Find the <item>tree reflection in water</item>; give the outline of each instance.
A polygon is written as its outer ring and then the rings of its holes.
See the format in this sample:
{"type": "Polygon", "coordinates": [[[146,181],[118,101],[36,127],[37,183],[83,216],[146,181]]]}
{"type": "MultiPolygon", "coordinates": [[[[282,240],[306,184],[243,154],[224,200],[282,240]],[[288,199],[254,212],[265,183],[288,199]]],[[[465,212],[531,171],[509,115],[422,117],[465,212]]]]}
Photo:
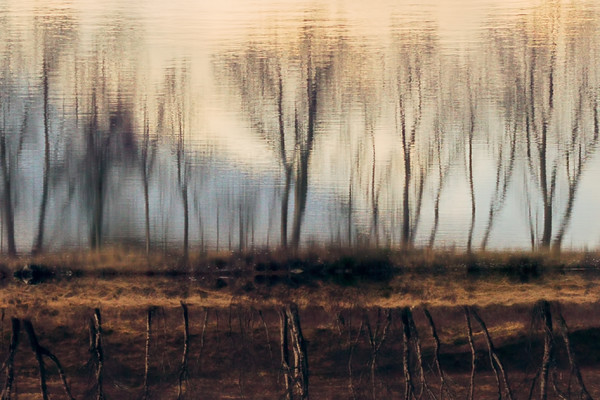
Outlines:
{"type": "MultiPolygon", "coordinates": [[[[23,398],[41,393],[43,398],[66,395],[70,398],[268,398],[305,399],[312,398],[424,398],[428,399],[477,398],[591,398],[599,394],[596,338],[600,329],[585,317],[598,307],[566,305],[571,321],[567,324],[560,304],[541,300],[533,306],[489,307],[481,309],[473,306],[431,308],[300,308],[292,303],[283,306],[208,308],[182,303],[180,308],[170,308],[89,310],[47,310],[32,319],[12,318],[10,335],[3,335],[4,379],[3,398],[23,398]],[[30,349],[20,344],[21,327],[25,328],[31,344],[30,349]],[[89,334],[89,347],[83,344],[89,334]]],[[[21,314],[19,310],[6,309],[4,315],[21,314]]]]}

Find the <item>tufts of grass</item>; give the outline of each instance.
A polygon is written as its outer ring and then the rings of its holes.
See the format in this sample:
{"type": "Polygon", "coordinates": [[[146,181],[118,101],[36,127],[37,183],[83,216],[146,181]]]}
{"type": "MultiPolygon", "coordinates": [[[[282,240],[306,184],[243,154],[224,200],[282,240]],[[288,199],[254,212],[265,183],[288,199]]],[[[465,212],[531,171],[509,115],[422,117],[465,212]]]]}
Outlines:
{"type": "Polygon", "coordinates": [[[543,272],[554,271],[562,272],[581,269],[598,270],[600,266],[600,253],[569,251],[562,252],[546,251],[529,252],[521,251],[493,251],[466,253],[450,249],[427,249],[415,248],[401,249],[357,247],[350,248],[312,246],[298,250],[288,249],[259,249],[240,252],[191,252],[187,260],[183,260],[179,252],[154,251],[147,255],[141,248],[112,246],[97,250],[72,250],[14,257],[0,256],[0,273],[9,274],[21,268],[26,264],[36,264],[45,266],[59,272],[68,271],[72,274],[99,274],[107,277],[117,275],[167,275],[172,276],[212,272],[236,277],[243,273],[280,274],[300,273],[315,279],[336,279],[350,284],[353,280],[386,280],[395,275],[406,272],[421,272],[445,274],[450,270],[466,272],[474,276],[496,273],[523,282],[539,277],[543,272]]]}

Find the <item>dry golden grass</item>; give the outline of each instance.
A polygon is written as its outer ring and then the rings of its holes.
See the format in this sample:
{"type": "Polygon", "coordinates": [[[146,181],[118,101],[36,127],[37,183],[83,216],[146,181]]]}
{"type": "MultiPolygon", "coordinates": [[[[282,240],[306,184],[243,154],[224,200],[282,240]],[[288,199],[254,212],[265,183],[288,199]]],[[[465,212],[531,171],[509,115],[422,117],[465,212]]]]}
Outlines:
{"type": "Polygon", "coordinates": [[[262,286],[252,282],[251,278],[230,279],[227,287],[218,289],[215,284],[216,277],[194,281],[188,277],[148,276],[117,276],[106,279],[88,276],[69,279],[56,280],[33,286],[5,279],[0,300],[0,307],[8,307],[27,311],[43,306],[53,308],[88,307],[115,307],[125,309],[158,305],[166,307],[177,307],[180,301],[203,307],[226,307],[233,305],[277,306],[292,301],[303,307],[313,306],[327,308],[377,307],[392,308],[409,306],[448,307],[475,305],[482,307],[500,305],[507,306],[530,305],[542,299],[569,304],[588,304],[600,302],[600,277],[556,275],[526,283],[516,282],[510,279],[493,277],[475,279],[457,274],[439,275],[423,275],[415,273],[398,276],[389,281],[342,286],[332,282],[319,282],[292,288],[283,282],[272,286],[262,286]]]}
{"type": "Polygon", "coordinates": [[[353,259],[361,262],[375,260],[379,260],[404,269],[421,269],[476,266],[481,268],[514,267],[524,263],[541,268],[593,268],[600,267],[600,252],[554,251],[491,251],[467,253],[450,249],[384,249],[362,248],[311,247],[295,251],[290,249],[276,249],[235,252],[224,251],[203,253],[191,252],[187,261],[183,261],[180,252],[154,251],[147,255],[141,248],[112,246],[97,250],[72,250],[14,257],[0,255],[0,264],[12,270],[19,268],[25,264],[32,263],[90,272],[107,270],[118,273],[145,273],[149,271],[162,272],[177,270],[188,273],[190,266],[194,272],[203,272],[197,268],[214,266],[218,264],[237,269],[247,269],[261,262],[275,262],[283,264],[298,260],[308,263],[319,263],[353,259]]]}
{"type": "Polygon", "coordinates": [[[110,247],[98,251],[88,250],[71,250],[55,253],[51,252],[35,255],[24,255],[17,257],[0,256],[0,263],[12,270],[22,267],[25,264],[39,264],[52,267],[57,267],[69,269],[88,270],[110,268],[125,271],[133,271],[145,269],[150,265],[163,266],[168,259],[168,255],[158,253],[147,256],[142,252],[130,249],[115,247],[110,247]]]}
{"type": "Polygon", "coordinates": [[[114,307],[124,308],[156,305],[177,306],[180,300],[199,306],[225,307],[231,304],[277,305],[293,300],[301,306],[342,307],[399,307],[408,306],[507,305],[532,304],[541,299],[552,300],[573,304],[600,302],[600,273],[596,273],[599,256],[595,253],[564,252],[560,253],[494,252],[466,254],[449,250],[411,250],[335,249],[311,248],[296,252],[279,250],[248,253],[215,253],[191,256],[184,266],[177,254],[154,253],[149,256],[136,249],[108,248],[101,251],[78,251],[0,259],[8,274],[29,262],[81,272],[80,276],[56,279],[42,285],[30,286],[15,282],[7,276],[0,284],[4,286],[0,306],[24,309],[45,304],[51,307],[114,307]],[[287,281],[287,266],[297,262],[309,267],[367,264],[367,273],[349,283],[337,280],[338,276],[302,274],[300,282],[290,285],[287,281]],[[397,268],[394,273],[380,280],[369,280],[369,267],[378,268],[382,263],[397,268]],[[257,281],[255,275],[277,273],[283,278],[273,285],[257,281]],[[256,272],[259,265],[276,264],[282,269],[276,271],[256,272]],[[223,275],[227,286],[220,288],[216,281],[223,275]]]}

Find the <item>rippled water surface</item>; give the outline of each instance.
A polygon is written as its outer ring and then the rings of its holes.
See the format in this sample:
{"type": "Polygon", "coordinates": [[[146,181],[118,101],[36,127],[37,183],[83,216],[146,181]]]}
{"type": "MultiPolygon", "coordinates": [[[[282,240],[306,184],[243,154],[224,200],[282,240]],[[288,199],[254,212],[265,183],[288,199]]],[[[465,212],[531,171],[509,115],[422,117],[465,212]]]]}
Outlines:
{"type": "Polygon", "coordinates": [[[133,243],[190,248],[222,249],[264,246],[323,244],[409,245],[466,248],[524,248],[556,245],[575,249],[596,248],[599,240],[600,160],[598,156],[600,80],[600,3],[594,1],[524,0],[335,1],[224,0],[220,2],[76,0],[27,1],[5,0],[0,5],[0,167],[2,246],[8,252],[99,246],[109,243],[133,243]]]}

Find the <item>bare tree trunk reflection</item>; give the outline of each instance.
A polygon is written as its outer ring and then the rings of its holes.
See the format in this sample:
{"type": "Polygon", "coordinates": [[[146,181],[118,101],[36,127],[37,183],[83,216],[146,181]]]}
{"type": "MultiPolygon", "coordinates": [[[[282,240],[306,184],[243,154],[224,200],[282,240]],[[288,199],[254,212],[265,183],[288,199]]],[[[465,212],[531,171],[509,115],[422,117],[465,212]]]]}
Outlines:
{"type": "Polygon", "coordinates": [[[188,265],[189,257],[189,223],[190,215],[188,193],[190,170],[189,151],[187,142],[191,127],[191,122],[194,112],[191,108],[189,102],[190,80],[187,60],[183,60],[180,66],[168,68],[165,74],[164,93],[158,107],[158,131],[170,137],[173,142],[173,151],[175,155],[177,191],[180,196],[183,216],[183,231],[181,264],[188,265]]]}
{"type": "Polygon", "coordinates": [[[102,328],[102,320],[100,310],[96,308],[90,324],[90,350],[92,353],[93,358],[96,365],[95,378],[96,400],[104,400],[105,398],[103,387],[104,357],[103,341],[102,337],[103,333],[102,328]]]}
{"type": "Polygon", "coordinates": [[[3,224],[5,228],[7,247],[7,254],[12,257],[17,254],[17,248],[15,238],[15,182],[14,183],[20,153],[21,153],[25,133],[27,129],[29,117],[29,104],[25,104],[22,116],[20,129],[16,132],[11,133],[6,130],[9,129],[9,121],[11,109],[11,104],[10,91],[8,95],[4,93],[0,93],[0,97],[3,115],[0,127],[0,167],[2,171],[1,179],[3,184],[2,197],[3,224]]]}
{"type": "Polygon", "coordinates": [[[539,307],[539,312],[541,316],[544,328],[544,347],[542,363],[540,371],[540,399],[543,400],[547,399],[547,392],[549,376],[550,364],[553,358],[553,332],[551,312],[549,303],[547,301],[543,301],[535,308],[539,307]]]}
{"type": "Polygon", "coordinates": [[[365,329],[370,347],[370,358],[369,363],[371,378],[371,387],[373,400],[377,398],[376,393],[376,377],[377,357],[380,351],[381,347],[385,341],[391,324],[392,319],[391,310],[385,310],[385,312],[382,316],[382,309],[377,309],[377,318],[375,328],[372,330],[368,315],[365,315],[364,322],[365,329]]]}
{"type": "Polygon", "coordinates": [[[557,165],[549,159],[549,146],[551,124],[554,117],[554,100],[555,92],[554,87],[557,44],[556,41],[557,17],[555,8],[549,8],[548,13],[550,32],[546,33],[548,44],[547,48],[532,47],[529,63],[529,95],[530,107],[527,119],[530,123],[532,133],[537,146],[537,162],[539,163],[537,173],[533,164],[530,166],[532,174],[537,178],[542,199],[543,209],[543,225],[540,246],[545,249],[549,248],[551,242],[553,222],[553,205],[555,197],[557,174],[557,165]]]}
{"type": "MultiPolygon", "coordinates": [[[[278,96],[277,96],[279,132],[279,143],[280,159],[284,169],[285,181],[281,204],[281,224],[280,228],[281,242],[281,247],[286,248],[288,244],[288,207],[293,167],[293,161],[295,157],[295,150],[290,162],[286,149],[286,139],[284,115],[283,96],[283,82],[281,68],[280,66],[278,73],[278,96]]],[[[297,118],[295,118],[294,127],[295,132],[299,129],[298,126],[297,118]]]]}
{"type": "Polygon", "coordinates": [[[292,370],[290,364],[289,356],[288,333],[288,321],[287,317],[285,313],[285,309],[281,309],[279,312],[280,324],[280,340],[281,358],[282,370],[284,378],[285,392],[285,398],[288,400],[292,400],[293,396],[292,374],[292,370]]]}
{"type": "Polygon", "coordinates": [[[517,144],[517,125],[515,123],[511,130],[509,142],[510,146],[508,160],[504,159],[502,143],[500,146],[496,170],[496,182],[493,197],[490,203],[490,208],[488,214],[488,221],[482,241],[481,247],[482,251],[486,249],[495,219],[504,206],[507,195],[508,189],[512,179],[515,163],[517,144]]]}
{"type": "Polygon", "coordinates": [[[101,247],[103,239],[102,230],[106,182],[108,178],[108,153],[111,140],[111,133],[103,132],[100,128],[98,119],[99,115],[97,93],[96,88],[93,88],[91,103],[91,114],[85,129],[87,154],[86,161],[89,165],[90,192],[89,195],[91,204],[90,238],[90,245],[92,249],[97,249],[101,247]]]}
{"type": "Polygon", "coordinates": [[[187,385],[188,371],[189,338],[189,327],[188,308],[186,304],[180,301],[183,317],[183,330],[184,334],[183,341],[183,350],[181,362],[178,375],[178,392],[177,399],[180,400],[182,399],[186,390],[185,386],[187,385]]]}
{"type": "Polygon", "coordinates": [[[42,197],[40,207],[37,234],[32,252],[35,254],[41,252],[43,247],[44,227],[45,223],[48,195],[48,185],[50,170],[50,160],[49,115],[49,93],[48,70],[47,50],[44,45],[43,64],[42,70],[43,102],[44,138],[44,169],[43,174],[42,197]]]}
{"type": "Polygon", "coordinates": [[[149,393],[149,381],[150,359],[150,349],[152,330],[152,320],[153,316],[156,311],[157,307],[152,307],[147,310],[146,331],[145,352],[144,371],[143,400],[148,399],[149,393]]]}
{"type": "Polygon", "coordinates": [[[19,318],[11,318],[11,323],[12,329],[8,355],[1,368],[0,371],[6,369],[6,378],[3,389],[0,395],[1,400],[10,400],[11,398],[14,379],[14,360],[19,342],[19,336],[21,327],[19,318]]]}
{"type": "Polygon", "coordinates": [[[467,400],[474,400],[475,379],[476,357],[476,352],[475,348],[472,328],[470,316],[470,308],[467,306],[463,307],[465,318],[467,330],[467,335],[471,356],[471,367],[467,400]]]}
{"type": "Polygon", "coordinates": [[[67,396],[70,400],[74,400],[69,387],[64,370],[57,357],[46,348],[41,346],[38,341],[31,323],[29,320],[24,320],[24,328],[28,335],[32,349],[36,357],[38,363],[40,378],[40,386],[42,397],[45,400],[49,398],[47,391],[46,378],[46,371],[43,356],[48,356],[56,366],[63,385],[63,387],[67,396]]]}
{"type": "Polygon", "coordinates": [[[434,360],[436,368],[440,378],[440,388],[438,396],[440,400],[443,400],[444,396],[444,393],[448,391],[445,375],[441,367],[440,358],[440,340],[432,317],[429,311],[424,307],[424,313],[427,319],[430,326],[432,336],[434,340],[434,360]]]}
{"type": "Polygon", "coordinates": [[[156,145],[155,140],[151,139],[147,104],[145,101],[144,105],[143,138],[141,146],[141,164],[142,180],[144,195],[144,208],[145,230],[145,249],[147,256],[150,251],[151,236],[150,238],[150,210],[149,187],[149,179],[154,165],[156,150],[156,145]]]}
{"type": "MultiPolygon", "coordinates": [[[[557,323],[559,330],[564,342],[567,353],[571,374],[574,375],[580,388],[579,398],[586,400],[593,400],[585,385],[575,357],[573,349],[569,336],[569,331],[560,309],[558,309],[555,315],[555,320],[557,323]]],[[[568,396],[571,397],[571,385],[569,385],[569,389],[568,396]]]]}
{"type": "Polygon", "coordinates": [[[271,362],[273,361],[273,357],[272,346],[271,344],[269,330],[263,314],[262,310],[258,310],[258,313],[265,332],[265,341],[266,339],[268,349],[271,362]]]}
{"type": "Polygon", "coordinates": [[[403,339],[403,368],[405,384],[404,397],[405,400],[409,400],[415,397],[414,383],[413,382],[410,361],[410,350],[411,334],[410,323],[408,319],[408,315],[407,311],[411,311],[407,308],[403,308],[401,316],[402,320],[403,332],[402,341],[403,339]]]}
{"type": "MultiPolygon", "coordinates": [[[[400,119],[400,136],[403,155],[404,174],[402,214],[401,243],[403,247],[409,247],[412,243],[414,234],[420,214],[420,206],[418,205],[415,209],[414,217],[412,214],[410,196],[412,181],[414,175],[413,168],[414,159],[413,154],[416,150],[415,146],[417,139],[417,134],[421,124],[423,95],[421,84],[421,79],[420,60],[415,60],[416,65],[402,66],[402,68],[407,68],[407,77],[403,77],[401,72],[398,73],[398,115],[400,119]],[[409,122],[407,114],[412,114],[412,120],[409,122]],[[414,109],[408,109],[412,102],[414,109]]],[[[422,188],[424,177],[421,173],[419,187],[422,188]]],[[[422,193],[420,189],[416,199],[419,204],[422,193]]]]}
{"type": "Polygon", "coordinates": [[[293,349],[295,362],[294,373],[295,383],[301,400],[309,399],[309,375],[308,358],[305,341],[300,324],[300,320],[297,306],[294,304],[289,304],[286,308],[286,314],[288,319],[290,330],[291,344],[293,349]]]}
{"type": "Polygon", "coordinates": [[[407,393],[406,388],[408,387],[410,394],[410,396],[420,399],[427,393],[430,398],[436,399],[435,395],[431,389],[426,379],[424,365],[422,346],[419,336],[418,330],[414,321],[410,308],[406,307],[402,309],[402,320],[404,332],[403,337],[403,344],[408,347],[404,351],[405,353],[404,360],[407,365],[404,366],[405,370],[405,379],[409,380],[408,384],[405,388],[405,398],[407,393]],[[418,374],[419,391],[417,393],[414,387],[413,378],[414,378],[410,370],[411,369],[410,356],[406,351],[410,352],[411,344],[412,342],[416,359],[416,367],[418,374]]]}
{"type": "Polygon", "coordinates": [[[291,303],[284,307],[279,313],[280,319],[280,339],[282,363],[286,393],[284,398],[292,400],[296,392],[301,400],[309,399],[309,375],[308,358],[305,341],[300,324],[297,305],[291,303]],[[294,357],[294,365],[290,364],[289,352],[290,346],[294,357]],[[290,340],[288,343],[288,335],[290,340]]]}
{"type": "Polygon", "coordinates": [[[7,252],[9,256],[15,256],[17,251],[16,249],[14,217],[13,196],[13,184],[10,171],[9,172],[10,164],[8,160],[8,154],[6,140],[4,132],[2,132],[2,136],[0,138],[0,161],[2,169],[3,191],[3,204],[4,224],[6,232],[7,248],[7,252]]]}
{"type": "Polygon", "coordinates": [[[491,366],[494,372],[498,386],[498,395],[500,400],[502,397],[502,387],[501,382],[503,382],[506,393],[509,400],[513,398],[506,370],[497,353],[485,323],[473,308],[469,308],[469,314],[472,315],[479,324],[484,334],[488,350],[491,366]]]}
{"type": "MultiPolygon", "coordinates": [[[[294,199],[294,209],[292,231],[292,246],[294,249],[298,248],[300,241],[301,226],[305,211],[308,192],[308,168],[314,140],[317,108],[317,97],[320,77],[313,78],[312,73],[311,58],[309,52],[307,71],[307,95],[308,109],[306,133],[306,137],[304,141],[296,141],[300,147],[299,160],[296,172],[294,199]]],[[[296,139],[299,140],[299,134],[296,139]]]]}
{"type": "Polygon", "coordinates": [[[268,41],[260,46],[251,45],[238,50],[240,57],[223,56],[227,75],[237,86],[243,107],[252,123],[253,130],[273,151],[283,172],[283,186],[280,209],[280,243],[283,248],[290,247],[295,249],[300,245],[302,227],[307,204],[311,158],[319,121],[318,98],[323,96],[329,83],[326,78],[333,62],[328,49],[319,47],[323,39],[312,21],[307,21],[298,39],[300,43],[298,48],[280,50],[280,42],[275,46],[268,41]],[[293,184],[293,210],[290,217],[290,199],[293,184]],[[257,97],[261,98],[260,102],[255,101],[257,97]]]}
{"type": "Polygon", "coordinates": [[[451,168],[455,158],[459,156],[461,149],[458,145],[449,149],[450,153],[445,161],[442,154],[444,147],[450,147],[445,137],[447,135],[439,125],[441,123],[437,121],[435,131],[435,146],[438,165],[438,185],[435,196],[434,207],[434,219],[432,229],[430,233],[428,247],[433,248],[439,227],[440,209],[440,205],[441,197],[448,181],[451,168]]]}
{"type": "Polygon", "coordinates": [[[562,244],[563,238],[572,216],[573,208],[578,188],[587,162],[591,159],[597,148],[600,134],[598,103],[597,99],[593,99],[593,132],[590,142],[583,145],[580,138],[580,123],[582,118],[582,100],[583,94],[580,94],[579,105],[578,111],[575,116],[574,124],[571,136],[570,151],[566,153],[565,157],[568,183],[568,197],[564,213],[553,243],[554,249],[559,250],[562,244]],[[572,160],[570,154],[572,154],[572,160]]]}
{"type": "Polygon", "coordinates": [[[349,334],[348,338],[349,344],[349,350],[347,367],[348,369],[348,385],[353,399],[356,399],[356,392],[354,384],[353,361],[353,356],[363,331],[364,327],[364,321],[361,321],[358,331],[354,340],[352,340],[352,332],[349,328],[349,334]]]}
{"type": "Polygon", "coordinates": [[[471,222],[468,235],[467,248],[467,252],[470,253],[472,249],[473,236],[476,218],[476,202],[474,182],[473,171],[473,143],[476,117],[475,114],[475,106],[471,86],[471,72],[468,70],[467,81],[467,85],[469,104],[469,117],[468,140],[467,163],[468,179],[471,203],[471,222]]]}

